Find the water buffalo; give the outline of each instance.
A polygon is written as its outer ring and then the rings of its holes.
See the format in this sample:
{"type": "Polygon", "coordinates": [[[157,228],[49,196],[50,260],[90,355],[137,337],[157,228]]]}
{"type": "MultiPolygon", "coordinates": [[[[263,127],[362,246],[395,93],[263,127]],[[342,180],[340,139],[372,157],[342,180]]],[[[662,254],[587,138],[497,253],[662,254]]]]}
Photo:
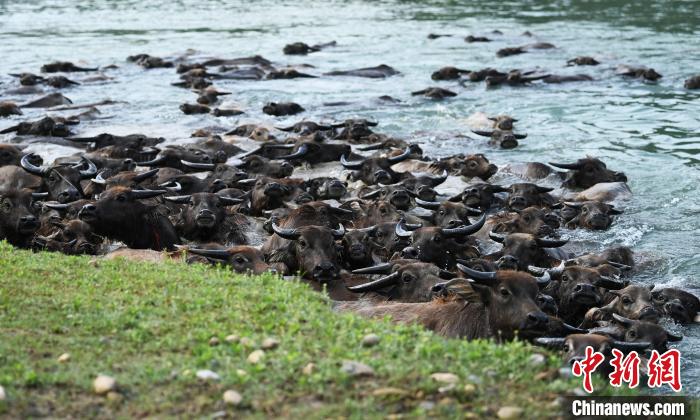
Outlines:
{"type": "Polygon", "coordinates": [[[450,66],[444,67],[432,73],[431,78],[433,80],[455,80],[460,78],[464,74],[468,74],[472,72],[468,70],[465,70],[450,66]]]}
{"type": "Polygon", "coordinates": [[[212,159],[205,151],[199,149],[179,146],[173,146],[171,145],[159,150],[154,158],[147,161],[137,162],[137,166],[152,167],[150,168],[161,167],[168,167],[178,169],[184,172],[197,172],[203,170],[200,168],[192,164],[200,163],[207,164],[216,163],[225,160],[225,156],[221,156],[216,159],[212,159]]]}
{"type": "MultiPolygon", "coordinates": [[[[255,155],[250,155],[243,158],[241,164],[236,165],[237,167],[246,171],[251,174],[268,176],[274,178],[285,178],[292,175],[294,169],[293,165],[288,162],[271,160],[261,156],[255,155]]],[[[215,173],[220,171],[215,170],[215,173]]]]}
{"type": "MultiPolygon", "coordinates": [[[[700,88],[700,75],[696,75],[687,79],[684,83],[684,87],[687,89],[696,89],[700,88]]],[[[0,110],[0,112],[0,117],[2,114],[0,110]]]]}
{"type": "Polygon", "coordinates": [[[510,189],[497,185],[482,183],[478,183],[468,187],[461,193],[449,199],[449,201],[462,201],[467,206],[473,208],[477,208],[483,211],[487,210],[495,204],[500,204],[501,200],[494,194],[501,192],[508,192],[510,189]]]}
{"type": "Polygon", "coordinates": [[[469,207],[461,203],[457,203],[448,201],[439,202],[431,201],[426,201],[416,198],[416,204],[421,207],[432,210],[431,214],[427,219],[435,226],[451,228],[472,224],[469,220],[468,216],[475,216],[483,214],[481,210],[469,207]]]}
{"type": "Polygon", "coordinates": [[[19,190],[0,190],[0,213],[3,215],[0,218],[0,240],[6,240],[11,244],[17,246],[24,247],[28,246],[34,233],[39,227],[39,220],[36,216],[32,205],[33,199],[32,191],[27,189],[19,190]]]}
{"type": "Polygon", "coordinates": [[[509,194],[506,204],[510,210],[517,211],[533,206],[540,207],[550,206],[554,203],[554,199],[548,194],[553,188],[539,186],[535,184],[527,183],[517,183],[511,185],[508,189],[509,194]]]}
{"type": "Polygon", "coordinates": [[[79,212],[79,218],[92,226],[96,234],[112,239],[121,241],[131,248],[142,249],[148,248],[156,250],[173,249],[180,241],[175,229],[167,217],[160,212],[157,206],[150,205],[142,200],[162,195],[168,191],[164,190],[139,190],[118,186],[109,189],[102,193],[94,204],[86,204],[79,212]]]}
{"type": "Polygon", "coordinates": [[[296,103],[291,102],[287,103],[280,103],[270,102],[263,106],[262,111],[266,114],[274,116],[282,116],[293,115],[306,111],[303,107],[296,103]]]}
{"type": "Polygon", "coordinates": [[[574,59],[567,60],[567,66],[580,65],[596,65],[600,64],[599,62],[592,57],[586,56],[580,56],[573,58],[574,59]]]}
{"type": "Polygon", "coordinates": [[[80,255],[82,254],[93,255],[97,254],[103,238],[93,232],[92,226],[80,220],[70,220],[65,222],[58,222],[54,221],[53,224],[58,228],[56,232],[48,237],[36,236],[34,239],[34,246],[43,249],[61,252],[70,255],[80,255]]]}
{"type": "Polygon", "coordinates": [[[627,178],[624,173],[612,171],[607,168],[605,163],[596,158],[586,157],[579,160],[573,163],[558,163],[550,162],[550,165],[563,169],[568,169],[562,186],[572,189],[586,189],[598,183],[609,182],[626,182],[627,178]]]}
{"type": "Polygon", "coordinates": [[[57,61],[52,63],[42,65],[41,72],[46,73],[51,73],[64,72],[62,73],[71,72],[84,72],[97,71],[97,68],[87,68],[79,67],[70,62],[63,62],[57,61]]]}
{"type": "Polygon", "coordinates": [[[309,53],[321,51],[324,48],[337,45],[335,41],[326,43],[309,46],[308,44],[301,42],[297,42],[285,45],[283,49],[283,53],[287,55],[305,55],[309,53]]]}
{"type": "MultiPolygon", "coordinates": [[[[633,284],[622,289],[613,291],[607,291],[611,300],[608,304],[598,310],[591,313],[594,320],[609,320],[614,313],[630,319],[657,322],[660,316],[660,312],[654,307],[650,287],[633,284]]],[[[585,317],[590,318],[588,314],[585,317]]]]}
{"type": "Polygon", "coordinates": [[[141,134],[131,134],[122,136],[106,133],[102,133],[98,135],[87,137],[70,137],[66,139],[76,143],[87,144],[89,150],[96,150],[110,146],[120,146],[126,148],[132,148],[139,149],[147,147],[153,147],[166,140],[161,137],[151,137],[141,134]]]}
{"type": "Polygon", "coordinates": [[[227,212],[226,207],[240,204],[245,200],[204,192],[185,195],[165,197],[167,201],[183,205],[180,210],[175,227],[180,236],[190,241],[203,242],[212,242],[241,245],[247,243],[245,228],[248,224],[246,217],[237,213],[227,212]]]}
{"type": "Polygon", "coordinates": [[[396,226],[396,235],[405,238],[411,237],[411,246],[404,248],[401,252],[402,258],[416,259],[426,262],[430,262],[444,269],[453,269],[458,259],[467,259],[479,256],[478,252],[474,247],[474,241],[468,236],[480,230],[486,219],[485,213],[479,220],[472,224],[453,228],[431,227],[420,227],[421,225],[408,226],[403,219],[396,226]]]}
{"type": "Polygon", "coordinates": [[[565,259],[561,252],[557,253],[552,249],[558,248],[566,244],[569,240],[542,238],[531,234],[519,233],[513,233],[505,235],[493,232],[489,232],[489,237],[493,240],[503,244],[502,250],[496,253],[491,255],[493,258],[500,257],[498,266],[502,269],[507,268],[511,269],[526,270],[531,265],[542,267],[550,267],[557,261],[565,259]]]}
{"type": "Polygon", "coordinates": [[[320,177],[308,180],[305,187],[306,191],[316,200],[320,200],[333,199],[338,200],[347,194],[347,183],[336,178],[330,177],[320,177]]]}
{"type": "Polygon", "coordinates": [[[342,262],[344,267],[350,269],[355,269],[369,266],[375,262],[375,258],[373,254],[373,247],[371,243],[372,236],[376,233],[377,227],[375,226],[364,228],[347,230],[343,237],[341,244],[342,248],[341,255],[342,262]]]}
{"type": "Polygon", "coordinates": [[[454,273],[440,269],[433,264],[411,260],[394,260],[390,262],[354,270],[352,274],[382,274],[380,278],[358,285],[347,288],[355,293],[378,292],[389,300],[400,302],[427,302],[431,300],[434,292],[434,285],[458,276],[454,273]]]}
{"type": "Polygon", "coordinates": [[[700,299],[694,295],[681,289],[671,287],[662,289],[652,290],[651,294],[654,307],[661,313],[672,318],[677,322],[684,324],[695,322],[700,322],[698,318],[698,312],[700,312],[700,299]]]}
{"type": "Polygon", "coordinates": [[[15,132],[19,135],[54,136],[52,137],[67,137],[73,134],[68,126],[72,122],[66,121],[62,121],[49,117],[45,117],[39,120],[28,122],[20,122],[19,124],[0,130],[0,134],[15,132]]]}
{"type": "Polygon", "coordinates": [[[661,326],[657,324],[649,322],[634,320],[613,314],[611,321],[602,323],[604,325],[591,329],[591,333],[606,335],[614,339],[629,342],[637,342],[649,343],[651,348],[661,353],[663,353],[668,350],[668,343],[681,341],[682,337],[668,331],[661,326]]]}
{"type": "Polygon", "coordinates": [[[49,198],[65,203],[77,200],[84,197],[84,194],[80,182],[83,179],[91,178],[96,175],[97,171],[96,165],[84,156],[78,164],[56,165],[45,167],[38,167],[30,162],[37,157],[30,155],[25,155],[21,160],[21,167],[33,175],[41,177],[41,184],[40,189],[49,193],[49,198]]]}
{"type": "Polygon", "coordinates": [[[383,200],[388,202],[396,208],[396,209],[404,211],[408,210],[414,206],[413,200],[416,195],[413,191],[400,184],[394,184],[396,185],[384,186],[369,192],[365,192],[359,197],[364,200],[383,200]]]}
{"type": "Polygon", "coordinates": [[[273,222],[272,229],[276,236],[285,240],[281,242],[273,236],[263,245],[262,250],[268,263],[283,263],[287,269],[287,273],[301,272],[302,277],[321,283],[328,283],[340,281],[341,269],[338,256],[338,252],[335,241],[341,239],[344,235],[345,231],[341,224],[338,229],[331,229],[324,226],[305,226],[297,228],[282,228],[273,222]]]}
{"type": "Polygon", "coordinates": [[[204,257],[212,263],[220,263],[229,267],[235,272],[240,273],[261,274],[270,270],[270,266],[265,262],[263,253],[258,249],[248,246],[239,245],[224,249],[209,249],[188,247],[184,249],[189,253],[204,257]]]}
{"type": "Polygon", "coordinates": [[[438,100],[444,99],[450,97],[454,97],[458,94],[449,90],[437,87],[431,87],[422,90],[411,92],[411,95],[414,96],[422,95],[423,96],[431,99],[438,100]]]}
{"type": "Polygon", "coordinates": [[[22,111],[16,103],[8,101],[0,101],[0,117],[7,117],[13,115],[23,115],[22,111]]]}
{"type": "Polygon", "coordinates": [[[528,134],[516,134],[511,130],[503,130],[495,127],[493,130],[472,130],[472,132],[480,136],[489,137],[489,144],[491,145],[500,147],[504,149],[511,149],[518,146],[518,140],[526,138],[528,134]]]}
{"type": "Polygon", "coordinates": [[[610,202],[618,200],[622,200],[630,198],[632,194],[630,189],[626,182],[603,182],[595,184],[591,187],[577,193],[563,197],[567,201],[589,201],[610,202]]]}
{"type": "Polygon", "coordinates": [[[382,64],[378,66],[358,69],[343,71],[332,71],[324,74],[326,75],[337,76],[350,76],[370,78],[384,78],[399,74],[400,72],[391,67],[387,65],[382,64]]]}
{"type": "Polygon", "coordinates": [[[341,156],[340,161],[344,168],[354,170],[351,178],[354,180],[360,180],[367,184],[392,184],[400,181],[408,175],[405,173],[397,173],[391,167],[392,165],[403,161],[409,158],[417,146],[411,145],[401,154],[397,156],[372,158],[354,161],[348,161],[346,156],[341,156]]]}
{"type": "Polygon", "coordinates": [[[401,323],[418,323],[442,336],[456,338],[510,340],[517,337],[528,339],[546,334],[548,327],[548,316],[539,309],[535,301],[538,291],[537,281],[527,273],[508,271],[473,273],[468,275],[473,281],[462,279],[453,279],[444,284],[441,290],[444,297],[437,298],[429,302],[415,303],[390,303],[370,305],[363,301],[338,304],[335,308],[342,311],[352,311],[363,316],[376,318],[391,317],[393,321],[401,323]]]}
{"type": "Polygon", "coordinates": [[[22,156],[22,149],[14,145],[6,144],[0,144],[0,167],[10,165],[19,166],[22,156]]]}
{"type": "Polygon", "coordinates": [[[293,163],[299,164],[303,162],[310,164],[316,164],[324,162],[338,161],[342,156],[346,156],[351,153],[351,146],[344,144],[336,144],[308,142],[301,142],[291,145],[279,145],[282,146],[289,146],[291,150],[286,154],[275,157],[279,159],[287,160],[293,163]]]}
{"type": "Polygon", "coordinates": [[[615,209],[613,205],[608,204],[595,201],[587,201],[583,202],[566,202],[562,203],[561,213],[567,228],[574,229],[578,227],[591,230],[605,230],[612,224],[613,220],[612,215],[622,215],[623,211],[615,209]]]}
{"type": "Polygon", "coordinates": [[[484,181],[488,180],[491,177],[498,171],[498,167],[490,162],[484,155],[480,154],[462,155],[456,155],[451,157],[438,160],[430,163],[429,168],[433,171],[442,171],[446,170],[453,175],[458,175],[467,178],[479,178],[484,181]]]}
{"type": "Polygon", "coordinates": [[[285,206],[285,202],[293,200],[297,195],[304,192],[302,188],[304,181],[300,179],[281,179],[259,176],[256,180],[251,192],[251,205],[250,207],[252,215],[262,215],[264,210],[271,210],[285,206]]]}
{"type": "Polygon", "coordinates": [[[648,68],[644,66],[639,66],[619,65],[616,69],[616,74],[628,77],[638,78],[650,81],[656,81],[663,76],[657,72],[652,68],[648,68]]]}
{"type": "Polygon", "coordinates": [[[537,236],[550,236],[555,234],[555,230],[560,227],[560,218],[554,213],[535,207],[528,207],[517,212],[507,212],[507,211],[496,213],[487,220],[487,226],[493,226],[489,230],[500,234],[517,233],[525,233],[537,236]]]}

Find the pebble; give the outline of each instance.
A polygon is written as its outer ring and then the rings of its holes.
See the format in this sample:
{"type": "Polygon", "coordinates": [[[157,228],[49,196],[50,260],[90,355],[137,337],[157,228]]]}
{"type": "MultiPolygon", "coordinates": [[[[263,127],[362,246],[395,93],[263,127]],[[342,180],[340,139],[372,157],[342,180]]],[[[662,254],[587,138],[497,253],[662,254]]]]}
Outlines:
{"type": "Polygon", "coordinates": [[[264,351],[262,350],[256,350],[249,354],[247,361],[250,363],[258,364],[257,363],[261,362],[265,355],[264,351]]]}
{"type": "Polygon", "coordinates": [[[104,375],[98,375],[95,379],[93,383],[93,387],[96,394],[101,395],[107,394],[107,393],[116,389],[116,380],[110,376],[104,375]]]}
{"type": "Polygon", "coordinates": [[[239,340],[240,344],[247,347],[254,347],[255,345],[255,341],[248,337],[241,337],[239,340]]]}
{"type": "Polygon", "coordinates": [[[473,384],[466,384],[463,389],[463,392],[467,395],[471,395],[476,393],[476,386],[473,384]]]}
{"type": "Polygon", "coordinates": [[[450,373],[433,373],[431,376],[432,379],[438,382],[448,383],[449,384],[453,384],[459,381],[459,377],[457,375],[450,373]]]}
{"type": "Polygon", "coordinates": [[[237,375],[243,377],[248,375],[248,374],[245,370],[241,369],[237,369],[236,371],[237,375]]]}
{"type": "Polygon", "coordinates": [[[422,401],[419,405],[420,408],[426,410],[431,410],[435,407],[435,403],[431,401],[422,401]]]}
{"type": "Polygon", "coordinates": [[[455,389],[456,388],[456,384],[454,383],[449,383],[448,385],[441,387],[438,388],[438,392],[442,394],[448,393],[455,389]]]}
{"type": "Polygon", "coordinates": [[[372,393],[373,395],[378,397],[389,396],[401,396],[408,395],[407,391],[399,388],[387,387],[385,388],[381,388],[375,389],[372,393]]]}
{"type": "Polygon", "coordinates": [[[271,337],[264,340],[263,341],[261,345],[261,348],[265,350],[270,350],[275,348],[279,346],[280,342],[280,341],[274,338],[271,337]]]}
{"type": "Polygon", "coordinates": [[[209,345],[212,346],[218,346],[220,343],[220,341],[218,337],[211,337],[209,341],[209,345]]]}
{"type": "Polygon", "coordinates": [[[366,376],[374,376],[374,370],[369,366],[363,363],[354,361],[343,361],[341,368],[342,371],[350,375],[355,377],[366,376]]]}
{"type": "Polygon", "coordinates": [[[65,363],[69,361],[70,359],[71,358],[69,353],[64,353],[60,355],[57,360],[60,363],[65,363]]]}
{"type": "Polygon", "coordinates": [[[229,343],[235,343],[239,341],[240,339],[241,338],[237,335],[232,334],[225,337],[225,341],[229,343]]]}
{"type": "Polygon", "coordinates": [[[361,344],[365,347],[372,347],[376,345],[380,342],[380,338],[378,335],[374,334],[367,334],[362,340],[361,344]]]}
{"type": "Polygon", "coordinates": [[[569,378],[572,376],[571,369],[570,367],[563,367],[559,369],[559,376],[563,378],[569,378]]]}
{"type": "Polygon", "coordinates": [[[221,418],[225,418],[227,415],[226,411],[218,411],[211,414],[210,418],[214,419],[221,418]]]}
{"type": "Polygon", "coordinates": [[[118,392],[114,391],[111,391],[106,394],[106,396],[107,400],[115,402],[119,402],[123,400],[123,395],[118,392]]]}
{"type": "Polygon", "coordinates": [[[0,388],[0,401],[4,401],[6,399],[6,395],[5,390],[1,385],[0,388]]]}
{"type": "Polygon", "coordinates": [[[227,404],[236,406],[240,404],[242,402],[242,398],[241,394],[234,390],[228,390],[223,393],[223,401],[227,404]]]}
{"type": "Polygon", "coordinates": [[[203,380],[218,380],[221,378],[220,377],[217,373],[210,370],[198,370],[196,373],[196,377],[203,380]]]}
{"type": "Polygon", "coordinates": [[[311,375],[316,369],[316,365],[313,363],[309,363],[302,369],[302,373],[306,375],[311,375]]]}
{"type": "Polygon", "coordinates": [[[500,419],[504,419],[506,420],[511,419],[515,419],[521,417],[523,413],[523,409],[518,407],[512,406],[504,406],[499,409],[496,416],[500,419]]]}
{"type": "Polygon", "coordinates": [[[539,366],[544,364],[546,360],[545,356],[541,354],[537,353],[536,353],[532,355],[531,355],[529,359],[530,364],[534,366],[539,366]]]}

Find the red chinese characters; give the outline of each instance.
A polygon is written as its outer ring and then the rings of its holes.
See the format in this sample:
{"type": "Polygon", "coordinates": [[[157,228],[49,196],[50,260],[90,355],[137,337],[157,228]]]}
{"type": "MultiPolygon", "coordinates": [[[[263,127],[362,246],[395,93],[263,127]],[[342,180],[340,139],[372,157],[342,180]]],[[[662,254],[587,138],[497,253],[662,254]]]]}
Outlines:
{"type": "Polygon", "coordinates": [[[667,383],[675,392],[679,392],[682,388],[680,377],[680,352],[675,349],[671,349],[660,355],[658,351],[652,350],[648,365],[648,385],[650,388],[659,387],[667,383]]]}
{"type": "Polygon", "coordinates": [[[613,372],[609,374],[610,384],[615,387],[620,387],[623,381],[624,382],[628,383],[630,388],[634,388],[638,386],[639,382],[639,372],[640,358],[637,352],[635,351],[630,352],[626,357],[622,352],[617,349],[613,349],[612,352],[613,356],[614,356],[610,363],[613,368],[613,372]]]}
{"type": "Polygon", "coordinates": [[[592,381],[592,374],[596,369],[604,360],[603,354],[594,350],[592,346],[587,346],[585,352],[586,355],[584,360],[576,360],[572,367],[572,374],[577,377],[584,376],[583,381],[583,387],[586,392],[591,393],[593,392],[592,381]]]}

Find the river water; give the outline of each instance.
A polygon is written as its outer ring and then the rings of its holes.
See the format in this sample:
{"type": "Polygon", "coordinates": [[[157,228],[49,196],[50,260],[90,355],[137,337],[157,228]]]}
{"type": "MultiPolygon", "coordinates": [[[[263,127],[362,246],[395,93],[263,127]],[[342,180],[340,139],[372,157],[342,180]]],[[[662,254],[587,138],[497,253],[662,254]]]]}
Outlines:
{"type": "MultiPolygon", "coordinates": [[[[0,1],[0,92],[17,85],[7,72],[38,71],[41,64],[66,59],[88,66],[119,65],[107,74],[115,80],[97,84],[87,84],[64,91],[77,105],[109,98],[129,102],[100,109],[109,119],[82,123],[76,128],[80,134],[139,132],[183,141],[197,128],[263,121],[280,126],[302,118],[337,121],[348,117],[364,117],[381,122],[377,130],[420,143],[428,155],[441,156],[458,152],[483,152],[495,164],[532,161],[572,161],[586,155],[601,157],[612,169],[626,172],[634,197],[624,204],[625,212],[606,233],[568,232],[575,247],[595,250],[618,244],[631,245],[646,269],[635,278],[641,282],[684,287],[700,294],[700,192],[700,92],[684,90],[683,80],[700,72],[700,1],[627,2],[623,1],[482,1],[478,2],[344,1],[159,1],[54,0],[50,1],[0,1]],[[190,48],[194,58],[221,56],[230,58],[260,54],[277,64],[313,64],[312,73],[387,64],[399,69],[401,75],[383,80],[335,77],[272,81],[217,81],[215,86],[234,93],[227,100],[247,111],[243,118],[218,119],[212,116],[185,116],[177,109],[182,102],[193,102],[194,93],[170,86],[178,77],[172,69],[145,70],[124,61],[128,55],[143,53],[166,57],[182,56],[190,48]],[[429,74],[446,64],[468,69],[541,68],[555,74],[587,73],[597,79],[591,82],[512,88],[486,89],[483,83],[461,86],[453,82],[432,82],[429,74]],[[506,151],[490,149],[482,138],[468,139],[467,117],[476,112],[510,114],[519,119],[516,129],[529,135],[517,149],[506,151]],[[617,77],[613,69],[620,63],[651,66],[664,76],[656,85],[617,77]],[[308,110],[296,118],[273,118],[260,113],[263,103],[270,101],[296,101],[308,110]],[[282,55],[282,47],[289,42],[319,43],[335,40],[338,46],[304,57],[282,55]],[[558,48],[496,59],[495,50],[537,41],[552,42],[558,48]],[[439,103],[411,96],[409,92],[436,85],[456,91],[459,96],[439,103]],[[594,67],[565,67],[566,59],[589,54],[603,63],[594,67]],[[494,42],[468,44],[462,39],[469,34],[490,36],[494,42]],[[399,106],[375,101],[382,94],[404,100],[399,106]],[[427,38],[429,32],[454,35],[433,40],[427,38]],[[341,101],[351,104],[331,107],[322,104],[341,101]],[[534,37],[521,36],[527,29],[534,37]],[[497,29],[504,35],[490,34],[497,29]]],[[[700,327],[671,327],[686,336],[682,342],[684,392],[700,395],[700,327]]],[[[61,146],[34,145],[30,147],[48,157],[75,151],[61,146]]],[[[44,114],[41,110],[25,113],[31,120],[44,114]]],[[[21,118],[0,121],[2,128],[21,118]]],[[[26,100],[1,94],[2,99],[26,100]]],[[[511,180],[497,177],[496,181],[506,183],[511,180]]]]}

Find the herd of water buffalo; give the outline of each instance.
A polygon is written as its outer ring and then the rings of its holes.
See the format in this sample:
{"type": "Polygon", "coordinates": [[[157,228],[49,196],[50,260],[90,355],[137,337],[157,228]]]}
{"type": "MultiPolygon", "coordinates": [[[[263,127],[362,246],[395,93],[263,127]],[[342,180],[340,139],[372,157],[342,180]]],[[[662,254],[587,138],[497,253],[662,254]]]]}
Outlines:
{"type": "MultiPolygon", "coordinates": [[[[611,170],[599,158],[583,157],[576,162],[513,164],[498,168],[482,154],[461,154],[434,159],[425,156],[419,146],[377,131],[377,123],[358,118],[328,124],[304,120],[287,127],[242,124],[220,135],[199,129],[189,144],[165,145],[165,139],[139,134],[78,136],[73,128],[99,111],[92,109],[72,117],[46,117],[2,129],[1,133],[16,133],[11,142],[0,145],[0,238],[19,248],[148,260],[182,259],[192,263],[220,263],[239,273],[273,271],[284,276],[297,275],[314,289],[329,295],[338,311],[351,311],[369,317],[391,316],[397,322],[416,322],[446,337],[509,339],[517,337],[566,350],[568,362],[580,359],[589,345],[609,356],[612,350],[665,350],[668,342],[682,339],[658,324],[664,318],[683,324],[696,322],[700,299],[676,287],[659,289],[634,282],[636,270],[633,251],[620,245],[594,254],[573,255],[561,235],[572,229],[605,230],[623,212],[612,204],[631,195],[625,174],[611,170]],[[25,152],[24,137],[62,138],[83,151],[46,163],[39,154],[25,152]],[[295,171],[335,163],[337,176],[295,177],[295,171]],[[447,197],[436,190],[450,178],[466,185],[460,193],[447,197]],[[506,171],[524,180],[507,186],[488,182],[498,171],[506,171]],[[550,176],[560,179],[561,190],[540,186],[536,182],[550,176]],[[242,139],[256,144],[251,150],[241,149],[242,139]]],[[[182,112],[232,116],[244,111],[216,107],[223,92],[213,87],[214,80],[316,77],[293,68],[278,68],[260,56],[199,62],[171,61],[141,53],[127,60],[145,68],[174,67],[182,79],[174,85],[198,91],[198,101],[181,105],[182,112]]],[[[20,73],[13,94],[33,94],[51,87],[57,91],[23,104],[0,102],[0,116],[21,115],[24,108],[80,109],[58,91],[80,83],[66,77],[73,72],[97,72],[65,61],[43,65],[42,74],[20,73]]],[[[446,66],[432,74],[432,80],[485,81],[488,85],[585,80],[516,71],[502,72],[490,68],[474,72],[446,66]]],[[[474,133],[488,137],[495,148],[515,148],[524,135],[515,133],[516,119],[503,115],[491,117],[474,133]]],[[[377,67],[326,73],[330,76],[389,77],[399,72],[383,64],[377,67]]],[[[305,110],[296,103],[267,103],[262,112],[273,116],[292,115],[305,110]]],[[[619,73],[655,81],[661,76],[652,69],[625,67],[619,73]]],[[[307,54],[333,45],[286,45],[284,54],[307,54]]],[[[430,88],[413,93],[435,99],[456,95],[445,88],[430,88]]],[[[499,50],[500,57],[550,47],[551,43],[499,50]]],[[[598,65],[592,57],[576,57],[568,65],[598,65]]],[[[699,87],[699,75],[686,81],[687,88],[699,87]]],[[[469,42],[489,41],[474,37],[469,42]]]]}

